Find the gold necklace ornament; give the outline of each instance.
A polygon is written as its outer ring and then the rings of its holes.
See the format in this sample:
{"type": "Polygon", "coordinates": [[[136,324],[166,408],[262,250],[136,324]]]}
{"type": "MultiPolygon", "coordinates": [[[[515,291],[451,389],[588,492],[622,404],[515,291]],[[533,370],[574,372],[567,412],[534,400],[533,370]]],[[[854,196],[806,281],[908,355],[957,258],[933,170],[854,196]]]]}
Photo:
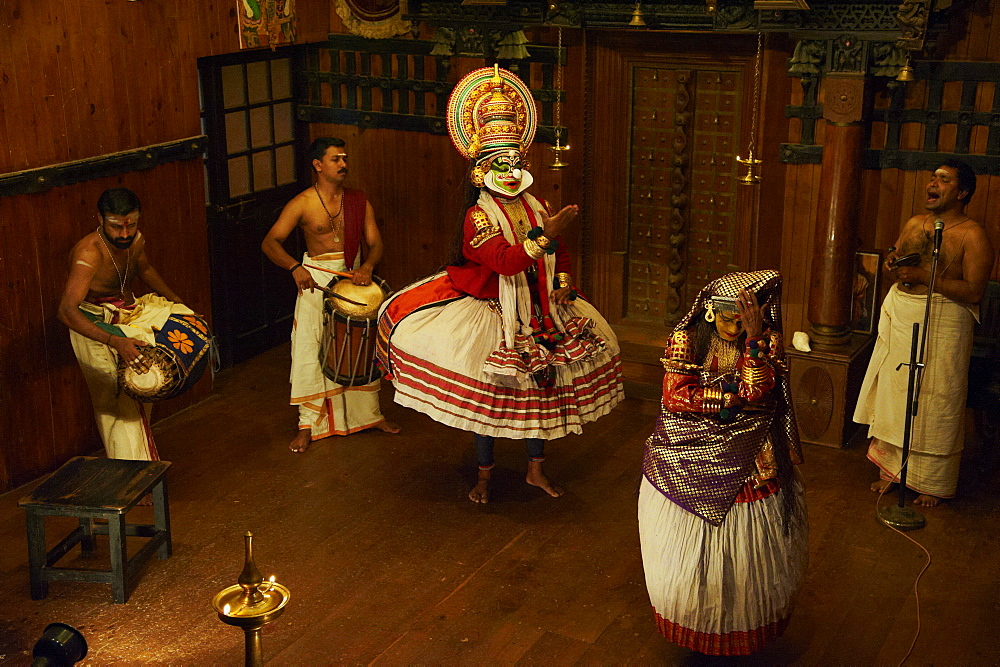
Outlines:
{"type": "Polygon", "coordinates": [[[339,227],[336,218],[340,216],[343,210],[344,201],[343,192],[340,196],[340,206],[336,215],[331,215],[329,210],[326,205],[316,183],[313,186],[321,204],[331,223],[333,230],[334,237],[333,239],[335,243],[339,243],[340,241],[339,227]]]}
{"type": "Polygon", "coordinates": [[[710,341],[710,345],[703,364],[703,369],[707,372],[712,372],[712,359],[718,359],[716,372],[720,374],[731,374],[735,373],[738,361],[740,357],[740,351],[737,341],[726,341],[713,332],[710,341]]]}

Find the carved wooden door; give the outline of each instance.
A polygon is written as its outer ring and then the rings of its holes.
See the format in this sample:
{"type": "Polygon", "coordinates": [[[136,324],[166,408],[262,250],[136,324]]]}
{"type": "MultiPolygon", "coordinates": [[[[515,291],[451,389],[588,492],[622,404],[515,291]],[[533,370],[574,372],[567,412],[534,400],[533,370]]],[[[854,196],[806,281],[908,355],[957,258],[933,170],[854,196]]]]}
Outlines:
{"type": "Polygon", "coordinates": [[[699,289],[709,281],[732,270],[735,260],[737,180],[734,165],[741,127],[740,107],[743,84],[743,72],[709,67],[645,66],[639,63],[632,68],[632,101],[629,174],[629,227],[623,316],[626,322],[663,326],[673,324],[684,314],[699,289]]]}
{"type": "Polygon", "coordinates": [[[709,281],[734,270],[752,268],[759,259],[754,246],[759,222],[754,188],[739,185],[740,169],[736,157],[746,149],[752,109],[753,43],[734,39],[640,36],[603,33],[588,44],[588,104],[584,211],[583,284],[588,296],[611,323],[623,345],[623,359],[644,366],[649,380],[660,374],[658,358],[674,324],[685,314],[697,292],[709,281]]]}

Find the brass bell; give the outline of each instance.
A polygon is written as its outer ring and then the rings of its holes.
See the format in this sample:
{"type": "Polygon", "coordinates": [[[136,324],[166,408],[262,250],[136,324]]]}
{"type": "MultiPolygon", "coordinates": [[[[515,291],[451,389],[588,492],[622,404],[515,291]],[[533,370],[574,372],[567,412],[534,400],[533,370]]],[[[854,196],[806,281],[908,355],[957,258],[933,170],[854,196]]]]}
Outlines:
{"type": "Polygon", "coordinates": [[[896,78],[897,81],[902,82],[911,82],[915,80],[914,71],[912,67],[908,61],[900,70],[896,78]]]}
{"type": "Polygon", "coordinates": [[[632,27],[645,27],[646,25],[642,11],[640,2],[636,2],[635,8],[632,13],[632,17],[628,25],[632,27]]]}

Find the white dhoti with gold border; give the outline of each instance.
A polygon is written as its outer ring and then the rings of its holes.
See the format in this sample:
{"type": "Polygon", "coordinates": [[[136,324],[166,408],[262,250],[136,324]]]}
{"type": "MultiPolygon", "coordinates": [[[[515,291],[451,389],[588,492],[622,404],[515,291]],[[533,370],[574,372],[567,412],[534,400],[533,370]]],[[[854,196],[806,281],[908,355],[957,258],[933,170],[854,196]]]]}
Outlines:
{"type": "MultiPolygon", "coordinates": [[[[977,317],[976,310],[935,293],[932,300],[917,414],[913,421],[907,475],[907,486],[916,492],[943,498],[955,496],[964,439],[965,411],[974,322],[977,317]]],[[[908,364],[910,357],[913,323],[923,321],[926,299],[925,295],[909,295],[893,285],[882,306],[876,345],[860,393],[853,420],[869,425],[870,446],[867,457],[881,469],[883,479],[897,481],[902,464],[908,378],[908,364]]]]}
{"type": "MultiPolygon", "coordinates": [[[[291,404],[299,406],[299,429],[311,429],[311,439],[316,440],[334,435],[346,435],[372,427],[383,421],[379,406],[380,380],[358,386],[345,386],[331,380],[324,375],[321,359],[324,329],[323,321],[324,295],[320,290],[307,291],[297,298],[291,341],[291,404]]],[[[344,253],[336,252],[311,257],[306,253],[301,262],[335,271],[346,271],[344,253]]],[[[317,284],[325,285],[331,281],[331,274],[306,267],[317,284]]]]}
{"type": "MultiPolygon", "coordinates": [[[[118,389],[117,370],[119,356],[112,348],[102,342],[95,341],[71,330],[70,335],[71,343],[90,391],[97,426],[109,458],[136,460],[160,460],[150,429],[151,404],[138,401],[118,389]]],[[[96,304],[85,302],[79,307],[90,320],[106,324],[114,324],[125,336],[154,345],[156,331],[163,327],[168,317],[173,314],[186,315],[194,313],[182,304],[177,304],[155,294],[147,294],[138,298],[133,308],[121,309],[110,303],[96,304]]]]}

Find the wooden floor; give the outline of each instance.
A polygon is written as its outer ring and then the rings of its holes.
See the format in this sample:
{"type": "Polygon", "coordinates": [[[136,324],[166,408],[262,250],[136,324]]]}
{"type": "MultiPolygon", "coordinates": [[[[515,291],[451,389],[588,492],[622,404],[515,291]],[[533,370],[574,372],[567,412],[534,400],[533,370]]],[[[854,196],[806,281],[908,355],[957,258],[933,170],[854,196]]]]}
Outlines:
{"type": "MultiPolygon", "coordinates": [[[[264,658],[276,664],[375,663],[390,664],[713,664],[663,640],[655,631],[645,590],[637,533],[635,505],[642,445],[654,424],[656,404],[631,399],[579,435],[550,443],[546,469],[569,490],[557,501],[522,483],[526,459],[519,443],[500,441],[493,503],[478,507],[465,498],[475,471],[470,437],[391,403],[391,388],[383,387],[383,411],[405,428],[399,436],[370,432],[324,441],[302,456],[287,451],[296,416],[287,404],[288,349],[286,345],[219,376],[214,397],[157,425],[157,442],[163,458],[174,463],[169,475],[174,551],[169,561],[151,560],[128,604],[113,605],[109,585],[53,582],[47,600],[29,600],[24,518],[16,503],[33,485],[0,496],[0,569],[6,586],[0,609],[0,662],[29,663],[30,648],[48,622],[66,622],[83,631],[90,645],[89,663],[241,664],[242,632],[222,624],[208,606],[213,593],[235,582],[242,566],[244,530],[254,531],[257,566],[293,591],[287,612],[263,634],[264,658]]],[[[811,525],[810,569],[787,634],[750,660],[725,664],[886,665],[897,664],[909,648],[917,623],[913,581],[925,558],[919,550],[875,520],[875,496],[867,490],[874,473],[861,448],[839,450],[809,446],[804,467],[811,525]]],[[[935,559],[920,585],[921,633],[909,665],[986,665],[1000,662],[1000,539],[996,472],[978,446],[967,450],[960,499],[925,512],[928,527],[911,535],[926,545],[935,559]]],[[[70,525],[49,519],[49,540],[54,544],[70,525]]]]}

